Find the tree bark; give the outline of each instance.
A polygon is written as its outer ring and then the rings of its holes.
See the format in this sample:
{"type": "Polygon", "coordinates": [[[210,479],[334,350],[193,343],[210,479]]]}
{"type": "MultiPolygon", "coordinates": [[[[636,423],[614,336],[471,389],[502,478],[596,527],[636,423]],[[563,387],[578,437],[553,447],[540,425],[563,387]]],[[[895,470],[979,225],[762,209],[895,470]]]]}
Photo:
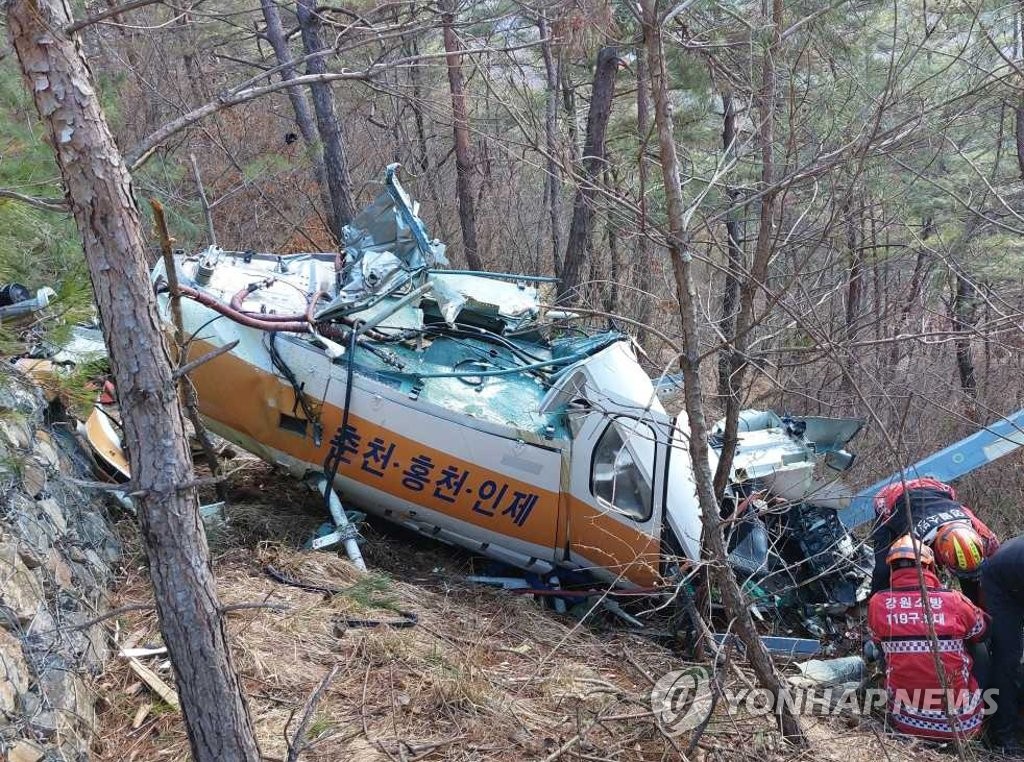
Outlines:
{"type": "Polygon", "coordinates": [[[442,9],[443,41],[446,54],[447,71],[452,105],[454,141],[456,160],[456,181],[460,212],[460,220],[463,236],[463,248],[469,269],[483,270],[478,246],[475,205],[472,189],[472,161],[470,143],[468,112],[462,68],[462,45],[454,29],[456,0],[446,0],[442,9]]]}
{"type": "MultiPolygon", "coordinates": [[[[648,322],[654,297],[652,293],[653,276],[655,264],[653,260],[647,222],[647,202],[648,168],[647,155],[651,134],[651,99],[649,69],[646,49],[641,45],[636,52],[637,108],[637,125],[639,152],[637,157],[638,167],[639,196],[638,233],[635,262],[636,284],[639,292],[636,304],[635,317],[642,325],[648,322]]],[[[637,330],[637,341],[646,348],[647,331],[637,330]]]]}
{"type": "Polygon", "coordinates": [[[670,253],[683,335],[683,352],[680,362],[684,383],[684,404],[690,431],[689,448],[703,528],[703,539],[709,554],[711,566],[734,631],[746,647],[747,657],[761,685],[775,695],[780,727],[784,737],[793,742],[806,743],[799,722],[787,703],[780,701],[784,686],[764,645],[760,639],[737,579],[726,561],[727,555],[718,502],[714,490],[707,446],[708,438],[699,372],[700,347],[699,343],[697,299],[688,234],[685,228],[681,173],[674,140],[671,109],[656,0],[641,0],[644,40],[648,53],[662,170],[667,202],[670,253]]]}
{"type": "MultiPolygon", "coordinates": [[[[1015,115],[1015,139],[1017,160],[1021,179],[1024,179],[1024,95],[1018,97],[1017,105],[1014,109],[1015,115]]],[[[1024,0],[1019,0],[1015,15],[1016,21],[1015,35],[1017,44],[1015,48],[1020,46],[1020,50],[1016,50],[1018,62],[1024,62],[1024,54],[1020,53],[1024,50],[1024,0]]]]}
{"type": "Polygon", "coordinates": [[[972,348],[973,333],[977,322],[977,296],[974,284],[958,267],[954,275],[953,297],[951,301],[950,310],[954,330],[965,333],[956,337],[954,344],[956,361],[961,388],[965,396],[965,408],[967,416],[976,423],[979,419],[977,400],[977,380],[972,348]]]}
{"type": "MultiPolygon", "coordinates": [[[[423,112],[424,102],[421,67],[417,66],[409,66],[408,73],[412,96],[410,104],[413,112],[418,148],[418,165],[431,199],[434,217],[430,229],[439,231],[441,240],[446,241],[451,240],[446,221],[439,184],[439,172],[431,159],[431,155],[423,112]]],[[[419,55],[418,41],[414,38],[408,42],[409,56],[414,57],[419,55]]]]}
{"type": "Polygon", "coordinates": [[[857,336],[862,312],[864,271],[863,254],[858,236],[858,229],[863,223],[863,205],[855,210],[853,192],[852,188],[843,199],[842,210],[845,232],[845,245],[847,252],[849,268],[847,279],[847,288],[844,325],[844,336],[848,347],[844,355],[842,380],[840,385],[844,398],[844,405],[848,403],[853,405],[856,397],[855,381],[858,364],[852,345],[857,336]]]}
{"type": "MultiPolygon", "coordinates": [[[[336,112],[332,86],[327,82],[313,82],[310,86],[317,126],[322,146],[324,171],[326,176],[331,202],[331,227],[340,243],[342,230],[355,215],[351,193],[352,187],[341,125],[336,112]]],[[[307,62],[307,75],[322,75],[327,73],[326,56],[331,52],[323,44],[321,34],[321,22],[315,0],[296,0],[297,17],[306,54],[311,56],[307,62]],[[323,55],[312,55],[321,51],[323,55]]]]}
{"type": "MultiPolygon", "coordinates": [[[[320,190],[321,198],[325,211],[332,211],[332,203],[322,157],[318,137],[313,115],[301,87],[294,84],[286,89],[295,117],[296,124],[303,139],[313,158],[314,173],[320,190]]],[[[262,12],[266,23],[265,36],[275,53],[275,57],[281,69],[280,75],[281,81],[292,81],[296,76],[293,60],[286,38],[276,0],[261,0],[262,12]]],[[[331,231],[337,241],[341,243],[341,230],[336,228],[336,217],[329,213],[327,217],[331,231]]]]}
{"type": "Polygon", "coordinates": [[[219,760],[254,762],[260,758],[239,680],[234,672],[194,488],[192,466],[168,350],[164,342],[146,262],[147,249],[129,175],[102,113],[88,66],[76,42],[60,31],[72,23],[68,6],[58,0],[6,0],[8,32],[36,107],[48,130],[83,245],[119,393],[134,486],[141,493],[136,504],[163,636],[174,668],[193,757],[200,762],[219,760]]]}
{"type": "MultiPolygon", "coordinates": [[[[619,286],[622,272],[618,230],[616,221],[609,217],[605,218],[606,232],[610,264],[608,276],[609,283],[605,289],[604,308],[607,313],[614,314],[619,311],[620,297],[620,291],[619,286]]],[[[620,193],[618,176],[610,163],[604,170],[604,185],[617,195],[620,193]]],[[[609,318],[609,327],[614,327],[613,322],[609,318]]]]}
{"type": "MultiPolygon", "coordinates": [[[[739,191],[729,184],[725,190],[730,208],[726,213],[725,226],[727,240],[726,247],[727,258],[722,297],[720,327],[724,348],[719,354],[718,369],[718,395],[726,399],[730,394],[730,378],[732,374],[732,353],[729,348],[735,337],[737,303],[739,298],[739,285],[744,267],[739,210],[734,208],[740,197],[739,191]]],[[[736,127],[736,111],[733,97],[730,92],[722,92],[723,110],[723,151],[726,158],[731,157],[735,151],[736,127]]]]}
{"type": "Polygon", "coordinates": [[[618,49],[612,45],[599,49],[592,87],[578,188],[574,200],[572,217],[559,289],[559,298],[564,301],[578,301],[582,274],[592,249],[595,212],[594,201],[605,164],[605,137],[614,95],[615,77],[619,64],[618,49]]]}
{"type": "Polygon", "coordinates": [[[728,482],[736,449],[742,387],[748,365],[747,351],[751,332],[754,327],[754,303],[758,292],[764,285],[774,245],[774,213],[778,191],[773,188],[775,181],[774,154],[774,115],[777,99],[776,88],[777,78],[774,57],[782,45],[783,0],[771,0],[772,39],[762,58],[762,84],[756,98],[760,122],[759,139],[761,154],[761,186],[764,191],[761,200],[758,229],[750,271],[740,286],[740,305],[737,317],[732,352],[722,449],[714,480],[715,494],[721,497],[728,482]]]}
{"type": "Polygon", "coordinates": [[[541,51],[545,69],[546,92],[545,109],[545,145],[546,155],[545,196],[550,225],[553,273],[560,273],[562,267],[561,258],[561,174],[558,162],[559,146],[557,117],[559,93],[558,70],[554,59],[550,37],[550,27],[545,16],[541,15],[538,20],[538,31],[542,40],[541,51]]]}

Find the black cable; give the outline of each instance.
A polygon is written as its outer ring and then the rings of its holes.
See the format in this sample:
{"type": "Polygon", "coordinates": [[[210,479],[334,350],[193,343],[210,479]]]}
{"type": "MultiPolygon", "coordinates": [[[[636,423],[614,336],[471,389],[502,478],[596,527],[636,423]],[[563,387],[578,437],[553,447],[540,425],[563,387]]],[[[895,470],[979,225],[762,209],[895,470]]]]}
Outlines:
{"type": "Polygon", "coordinates": [[[294,373],[277,351],[276,344],[277,331],[269,331],[268,350],[272,364],[286,379],[292,387],[296,398],[296,403],[302,408],[307,420],[313,425],[313,438],[315,446],[319,447],[322,441],[323,428],[319,417],[313,409],[311,404],[300,383],[294,373]]]}
{"type": "Polygon", "coordinates": [[[354,355],[358,336],[355,330],[350,330],[346,374],[346,386],[341,425],[338,436],[340,440],[337,445],[339,452],[334,456],[329,452],[324,464],[326,480],[323,497],[325,506],[329,514],[331,506],[330,499],[332,489],[339,470],[347,434],[354,377],[354,355]]]}
{"type": "MultiPolygon", "coordinates": [[[[283,584],[295,587],[310,592],[318,592],[328,596],[343,595],[351,592],[357,586],[353,585],[345,588],[321,585],[304,581],[291,576],[277,569],[271,565],[266,565],[265,570],[270,577],[283,584]]],[[[348,628],[388,626],[398,629],[410,628],[416,625],[418,621],[418,614],[415,612],[395,609],[396,613],[400,615],[403,619],[395,620],[385,620],[342,618],[335,620],[336,624],[342,624],[348,628]]]]}

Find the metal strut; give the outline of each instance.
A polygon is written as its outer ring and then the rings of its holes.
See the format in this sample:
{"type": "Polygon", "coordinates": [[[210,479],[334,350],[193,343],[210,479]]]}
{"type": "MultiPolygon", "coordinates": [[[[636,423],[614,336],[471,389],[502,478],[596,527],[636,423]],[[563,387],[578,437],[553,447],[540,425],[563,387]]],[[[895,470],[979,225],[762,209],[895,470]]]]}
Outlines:
{"type": "Polygon", "coordinates": [[[350,561],[361,571],[368,571],[357,542],[358,531],[349,521],[340,499],[325,474],[318,474],[310,482],[310,487],[319,494],[328,496],[329,509],[336,528],[331,534],[314,540],[312,544],[313,549],[321,549],[341,542],[350,561]]]}

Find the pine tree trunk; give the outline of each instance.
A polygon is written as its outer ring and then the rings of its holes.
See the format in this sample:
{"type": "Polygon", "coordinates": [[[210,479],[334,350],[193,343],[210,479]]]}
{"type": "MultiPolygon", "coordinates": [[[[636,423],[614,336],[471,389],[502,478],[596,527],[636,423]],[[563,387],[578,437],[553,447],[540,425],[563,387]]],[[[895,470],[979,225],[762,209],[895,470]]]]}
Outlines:
{"type": "Polygon", "coordinates": [[[783,736],[795,743],[806,743],[798,720],[788,704],[779,701],[784,688],[782,680],[756,630],[747,604],[734,573],[726,561],[727,553],[708,455],[708,437],[698,365],[700,355],[697,300],[688,235],[684,225],[684,204],[681,183],[681,172],[675,145],[660,22],[657,15],[656,0],[641,0],[644,37],[651,74],[655,114],[668,212],[669,244],[682,329],[684,354],[679,358],[684,381],[684,404],[690,432],[689,447],[703,528],[703,541],[707,549],[712,569],[734,631],[744,644],[747,657],[761,685],[775,696],[780,709],[778,718],[783,736]]]}
{"type": "MultiPolygon", "coordinates": [[[[322,157],[314,119],[301,87],[296,85],[286,89],[295,117],[296,124],[305,143],[313,158],[314,171],[331,231],[336,241],[341,242],[341,230],[336,228],[336,218],[334,214],[322,157]]],[[[276,0],[261,0],[262,11],[266,24],[265,35],[273,50],[279,66],[283,67],[280,72],[280,78],[285,81],[291,81],[296,75],[293,60],[286,38],[276,0]]]]}
{"type": "Polygon", "coordinates": [[[961,386],[965,399],[964,407],[967,417],[976,422],[979,421],[979,415],[977,395],[977,379],[972,347],[973,335],[977,321],[977,298],[975,286],[968,276],[958,270],[954,276],[954,287],[950,310],[954,330],[963,333],[954,340],[956,362],[961,386]]]}
{"type": "Polygon", "coordinates": [[[578,187],[575,197],[572,217],[559,289],[560,300],[576,301],[581,296],[578,292],[585,266],[592,250],[595,212],[594,203],[605,164],[605,135],[610,116],[614,93],[615,77],[619,64],[618,49],[609,45],[598,52],[586,128],[586,133],[578,187]]]}
{"type": "MultiPolygon", "coordinates": [[[[723,286],[720,326],[724,347],[719,356],[718,396],[726,398],[730,395],[730,380],[732,373],[732,353],[729,348],[735,336],[737,302],[739,298],[739,285],[744,266],[741,242],[741,227],[739,217],[739,210],[734,208],[740,197],[740,192],[730,185],[725,188],[730,207],[725,218],[727,263],[723,286]]],[[[733,155],[736,136],[736,114],[733,96],[728,92],[722,92],[723,110],[723,152],[727,157],[733,155]]]]}
{"type": "MultiPolygon", "coordinates": [[[[341,125],[336,112],[332,86],[328,81],[309,84],[323,151],[323,163],[331,200],[331,227],[340,241],[341,230],[350,222],[354,214],[351,192],[352,187],[341,125]]],[[[297,16],[306,55],[323,52],[307,60],[307,74],[323,74],[327,72],[326,56],[330,54],[330,49],[325,49],[321,35],[321,23],[315,0],[297,0],[297,16]]]]}
{"type": "Polygon", "coordinates": [[[83,245],[121,402],[125,438],[135,486],[141,493],[137,506],[161,628],[177,678],[178,690],[194,759],[200,762],[229,761],[254,762],[260,758],[241,687],[234,671],[194,488],[188,487],[194,476],[176,388],[147,269],[146,248],[139,212],[132,195],[131,180],[101,110],[88,67],[76,43],[60,31],[71,22],[69,7],[58,0],[7,0],[8,33],[41,118],[46,123],[83,245]]]}
{"type": "MultiPolygon", "coordinates": [[[[648,235],[647,210],[648,163],[647,158],[651,136],[651,102],[649,68],[646,49],[641,45],[636,51],[637,109],[637,128],[640,150],[637,158],[638,164],[639,197],[638,232],[635,261],[636,283],[638,291],[635,314],[636,319],[642,324],[647,324],[655,297],[652,293],[655,264],[648,235]]],[[[647,332],[640,327],[637,331],[637,341],[646,348],[647,332]]]]}
{"type": "Polygon", "coordinates": [[[742,387],[748,365],[747,350],[750,343],[750,333],[754,327],[754,306],[757,294],[764,285],[774,245],[774,216],[778,192],[775,188],[775,169],[774,160],[776,89],[777,78],[774,58],[782,44],[783,0],[771,0],[772,39],[762,58],[762,83],[756,98],[760,123],[758,133],[761,156],[761,180],[762,194],[757,235],[749,274],[742,282],[740,289],[740,304],[737,316],[729,377],[722,450],[714,479],[715,494],[721,496],[729,479],[736,447],[742,387]]]}
{"type": "Polygon", "coordinates": [[[538,31],[542,39],[541,49],[545,70],[546,83],[545,104],[545,148],[547,155],[546,159],[545,194],[550,225],[553,272],[557,274],[561,271],[561,174],[558,162],[559,146],[557,117],[559,90],[558,73],[549,38],[550,28],[546,18],[542,14],[538,21],[538,31]]]}
{"type": "Polygon", "coordinates": [[[483,270],[483,265],[478,246],[475,204],[473,195],[471,178],[473,165],[471,156],[468,113],[462,69],[462,45],[454,29],[455,17],[455,0],[447,0],[442,16],[443,36],[453,116],[453,125],[457,175],[456,182],[465,257],[470,270],[483,270]]]}

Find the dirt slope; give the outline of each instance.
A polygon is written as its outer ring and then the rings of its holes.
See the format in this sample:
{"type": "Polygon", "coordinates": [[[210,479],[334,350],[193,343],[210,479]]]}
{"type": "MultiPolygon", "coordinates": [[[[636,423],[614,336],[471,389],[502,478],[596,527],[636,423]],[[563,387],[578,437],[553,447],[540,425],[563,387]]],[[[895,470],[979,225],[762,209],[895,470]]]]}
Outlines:
{"type": "MultiPolygon", "coordinates": [[[[224,605],[257,604],[230,612],[230,635],[266,760],[284,760],[311,696],[327,675],[332,675],[308,720],[303,760],[656,760],[681,758],[692,740],[688,734],[672,739],[660,732],[650,710],[650,681],[687,663],[663,645],[605,622],[582,623],[540,608],[532,599],[470,586],[458,580],[472,570],[472,558],[377,526],[367,530],[366,556],[373,573],[364,578],[338,556],[295,549],[322,519],[316,497],[263,466],[253,466],[235,480],[230,529],[214,536],[217,578],[224,605]],[[344,590],[335,596],[301,589],[270,577],[268,565],[291,579],[344,590]],[[361,626],[356,620],[403,622],[402,611],[414,612],[419,619],[413,627],[361,626]]],[[[934,749],[886,737],[878,720],[853,718],[808,721],[813,748],[800,752],[784,748],[766,719],[716,717],[689,756],[695,759],[816,759],[844,761],[940,757],[934,749]]],[[[188,745],[178,715],[146,688],[124,658],[114,660],[99,685],[104,700],[96,759],[118,761],[188,758],[188,745]]],[[[154,613],[136,610],[109,622],[111,638],[121,647],[161,645],[154,613]]],[[[144,604],[151,600],[143,563],[139,557],[126,572],[112,606],[144,604]]],[[[144,660],[169,683],[174,683],[162,656],[144,660]]],[[[731,679],[746,679],[737,669],[731,679]]]]}

